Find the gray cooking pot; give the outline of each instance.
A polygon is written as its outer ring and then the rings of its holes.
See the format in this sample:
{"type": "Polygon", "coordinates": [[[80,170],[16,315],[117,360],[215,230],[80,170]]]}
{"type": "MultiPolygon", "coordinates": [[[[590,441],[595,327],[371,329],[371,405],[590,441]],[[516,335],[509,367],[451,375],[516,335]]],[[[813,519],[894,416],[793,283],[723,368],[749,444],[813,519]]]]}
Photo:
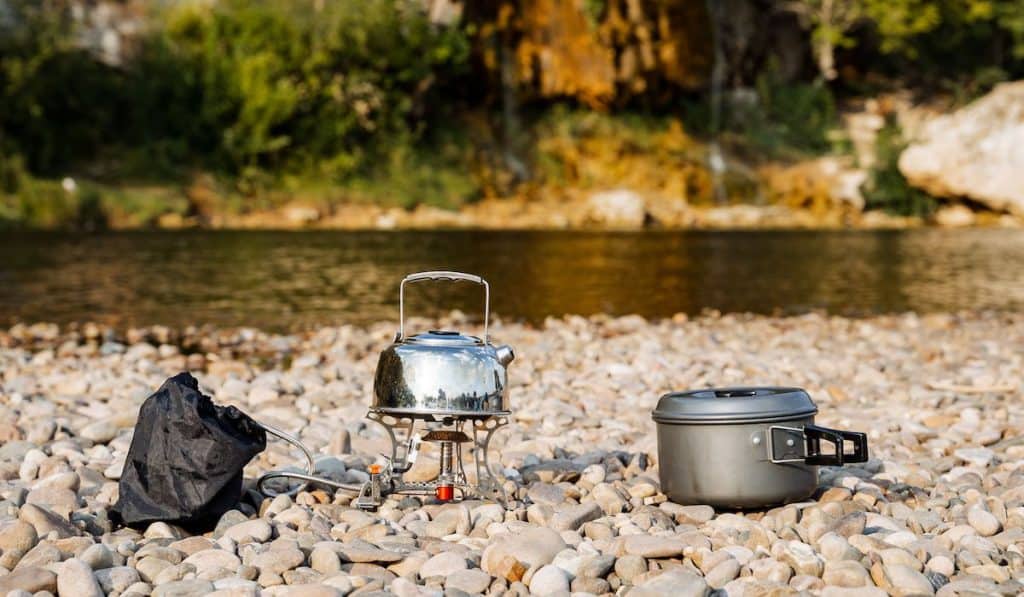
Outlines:
{"type": "Polygon", "coordinates": [[[838,466],[867,460],[866,434],[825,428],[813,425],[817,408],[807,393],[800,388],[743,387],[711,389],[672,393],[662,397],[652,415],[656,425],[662,491],[673,501],[682,504],[705,504],[723,508],[756,508],[802,500],[816,491],[818,465],[838,466]],[[832,444],[832,450],[822,451],[823,445],[832,444]]]}

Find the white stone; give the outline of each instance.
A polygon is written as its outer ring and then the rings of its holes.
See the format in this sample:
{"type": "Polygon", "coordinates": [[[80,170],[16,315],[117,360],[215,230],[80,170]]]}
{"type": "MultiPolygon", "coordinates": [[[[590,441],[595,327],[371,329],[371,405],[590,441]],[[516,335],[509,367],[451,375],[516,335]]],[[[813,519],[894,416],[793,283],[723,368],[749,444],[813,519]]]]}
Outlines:
{"type": "Polygon", "coordinates": [[[465,557],[453,551],[446,551],[436,555],[424,562],[419,571],[420,578],[428,578],[434,576],[439,576],[446,577],[456,571],[468,568],[465,557]]]}
{"type": "Polygon", "coordinates": [[[665,595],[672,595],[678,597],[704,597],[708,591],[708,586],[704,579],[692,572],[677,568],[673,568],[640,584],[630,593],[630,597],[659,597],[665,595]]]}
{"type": "Polygon", "coordinates": [[[121,593],[125,592],[130,586],[140,581],[140,576],[136,570],[128,566],[117,566],[97,570],[94,574],[102,589],[106,593],[116,592],[121,593]]]}
{"type": "Polygon", "coordinates": [[[230,552],[218,549],[207,549],[195,553],[184,560],[184,563],[194,566],[197,576],[204,577],[208,573],[214,571],[218,568],[233,571],[237,569],[242,563],[238,556],[230,552]]]}
{"type": "Polygon", "coordinates": [[[586,219],[593,223],[615,228],[640,228],[644,225],[646,217],[646,206],[643,198],[635,192],[625,189],[619,189],[592,194],[586,201],[586,219]]]}
{"type": "Polygon", "coordinates": [[[96,579],[91,568],[84,562],[75,557],[64,562],[61,566],[57,576],[58,594],[79,597],[104,597],[104,593],[96,579]]]}
{"type": "Polygon", "coordinates": [[[976,217],[973,211],[966,206],[957,204],[958,205],[945,206],[936,211],[934,216],[935,223],[944,228],[959,228],[968,227],[974,225],[976,221],[976,217]]]}
{"type": "Polygon", "coordinates": [[[1021,181],[1021,174],[1024,170],[1024,81],[999,84],[984,97],[953,113],[939,117],[926,124],[920,138],[907,147],[899,159],[899,168],[910,184],[933,195],[949,197],[968,197],[995,210],[1007,211],[1024,217],[1024,185],[1021,181]]]}
{"type": "Polygon", "coordinates": [[[538,570],[533,576],[529,585],[531,593],[539,596],[552,595],[567,593],[570,587],[569,579],[565,572],[559,567],[552,565],[545,565],[538,570]]]}
{"type": "Polygon", "coordinates": [[[476,569],[457,570],[447,576],[445,582],[445,588],[460,590],[470,594],[481,594],[485,592],[490,585],[492,580],[491,576],[482,570],[476,569]]]}
{"type": "Polygon", "coordinates": [[[984,468],[988,466],[993,461],[995,454],[990,448],[963,448],[955,451],[955,456],[971,465],[984,468]]]}
{"type": "Polygon", "coordinates": [[[231,539],[239,543],[246,542],[252,542],[263,543],[269,540],[272,536],[273,530],[270,524],[264,519],[254,519],[235,524],[224,531],[223,536],[231,539]]]}
{"type": "Polygon", "coordinates": [[[567,546],[559,534],[551,529],[540,527],[531,527],[518,533],[498,536],[489,544],[482,554],[481,563],[481,569],[495,576],[501,575],[502,562],[506,557],[510,557],[519,562],[527,569],[531,567],[537,568],[550,563],[559,552],[567,546]]]}
{"type": "Polygon", "coordinates": [[[974,506],[968,509],[967,516],[968,523],[982,536],[987,537],[994,535],[1001,530],[1001,525],[998,519],[993,514],[978,506],[974,506]]]}

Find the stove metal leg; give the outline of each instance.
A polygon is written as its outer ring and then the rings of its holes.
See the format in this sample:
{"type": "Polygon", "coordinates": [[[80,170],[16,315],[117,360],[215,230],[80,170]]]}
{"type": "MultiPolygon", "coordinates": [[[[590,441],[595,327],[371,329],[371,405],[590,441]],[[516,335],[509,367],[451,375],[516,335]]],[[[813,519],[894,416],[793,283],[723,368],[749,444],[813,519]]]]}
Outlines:
{"type": "Polygon", "coordinates": [[[495,474],[489,463],[489,445],[495,432],[502,427],[508,424],[508,417],[495,417],[489,419],[474,421],[473,426],[474,457],[477,475],[477,483],[481,496],[493,499],[507,509],[508,499],[501,482],[501,476],[495,474]],[[481,442],[477,434],[478,430],[487,431],[481,442]]]}

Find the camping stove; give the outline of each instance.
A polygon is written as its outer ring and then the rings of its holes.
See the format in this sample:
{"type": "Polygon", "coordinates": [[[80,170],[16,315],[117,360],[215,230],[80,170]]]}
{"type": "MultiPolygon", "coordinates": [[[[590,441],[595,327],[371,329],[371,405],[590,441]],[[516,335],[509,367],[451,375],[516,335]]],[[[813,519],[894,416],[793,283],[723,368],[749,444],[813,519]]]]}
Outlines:
{"type": "Polygon", "coordinates": [[[506,499],[501,483],[492,472],[488,462],[488,448],[495,431],[508,423],[510,412],[507,408],[507,366],[515,357],[509,346],[493,346],[488,339],[489,284],[480,276],[448,271],[434,271],[409,275],[401,282],[399,295],[400,321],[394,343],[381,353],[375,376],[374,398],[366,418],[382,425],[389,435],[392,449],[385,466],[372,465],[369,480],[362,487],[354,503],[360,508],[371,509],[379,507],[387,494],[432,496],[439,501],[456,501],[469,498],[492,499],[504,504],[506,499]],[[482,339],[447,330],[434,330],[410,336],[405,334],[404,293],[406,284],[427,280],[471,281],[484,287],[484,330],[482,339]],[[421,482],[403,480],[416,461],[422,442],[436,443],[439,456],[438,474],[433,480],[421,482]],[[474,478],[467,476],[464,463],[466,452],[472,454],[474,478]]]}
{"type": "Polygon", "coordinates": [[[385,465],[373,464],[370,468],[370,480],[365,483],[354,503],[358,508],[375,509],[381,505],[385,496],[391,494],[429,496],[443,502],[473,498],[492,499],[504,505],[507,500],[500,481],[491,471],[487,456],[490,440],[496,430],[508,423],[508,416],[489,416],[482,418],[437,415],[420,417],[398,416],[372,411],[366,417],[377,422],[385,428],[391,440],[392,452],[385,465]],[[415,465],[421,442],[437,443],[439,456],[438,472],[435,479],[423,482],[404,481],[403,476],[415,465]],[[467,476],[464,460],[466,450],[471,453],[475,478],[467,476]],[[466,428],[472,433],[467,436],[466,428]],[[422,430],[417,431],[418,423],[422,430]]]}

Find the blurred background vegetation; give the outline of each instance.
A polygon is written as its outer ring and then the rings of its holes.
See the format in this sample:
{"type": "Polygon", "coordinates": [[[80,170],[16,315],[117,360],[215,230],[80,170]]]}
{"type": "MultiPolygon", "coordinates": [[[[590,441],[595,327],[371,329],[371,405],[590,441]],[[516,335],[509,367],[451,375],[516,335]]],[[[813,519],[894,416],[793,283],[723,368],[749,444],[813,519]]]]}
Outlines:
{"type": "MultiPolygon", "coordinates": [[[[267,208],[299,198],[312,203],[367,202],[409,207],[422,203],[451,208],[485,197],[508,197],[574,178],[575,140],[598,136],[635,152],[665,152],[651,140],[674,123],[700,143],[719,142],[748,164],[849,152],[849,140],[837,133],[842,106],[896,90],[961,106],[999,82],[1024,77],[1024,2],[1017,0],[712,0],[708,3],[685,0],[508,0],[452,2],[427,0],[185,0],[154,3],[53,0],[0,0],[0,211],[0,221],[25,225],[102,227],[113,215],[146,226],[167,212],[188,215],[267,208]]],[[[930,198],[907,187],[894,163],[904,140],[897,124],[887,121],[866,193],[868,206],[900,213],[926,213],[930,198]]],[[[696,163],[702,161],[699,144],[669,149],[696,163]]]]}

